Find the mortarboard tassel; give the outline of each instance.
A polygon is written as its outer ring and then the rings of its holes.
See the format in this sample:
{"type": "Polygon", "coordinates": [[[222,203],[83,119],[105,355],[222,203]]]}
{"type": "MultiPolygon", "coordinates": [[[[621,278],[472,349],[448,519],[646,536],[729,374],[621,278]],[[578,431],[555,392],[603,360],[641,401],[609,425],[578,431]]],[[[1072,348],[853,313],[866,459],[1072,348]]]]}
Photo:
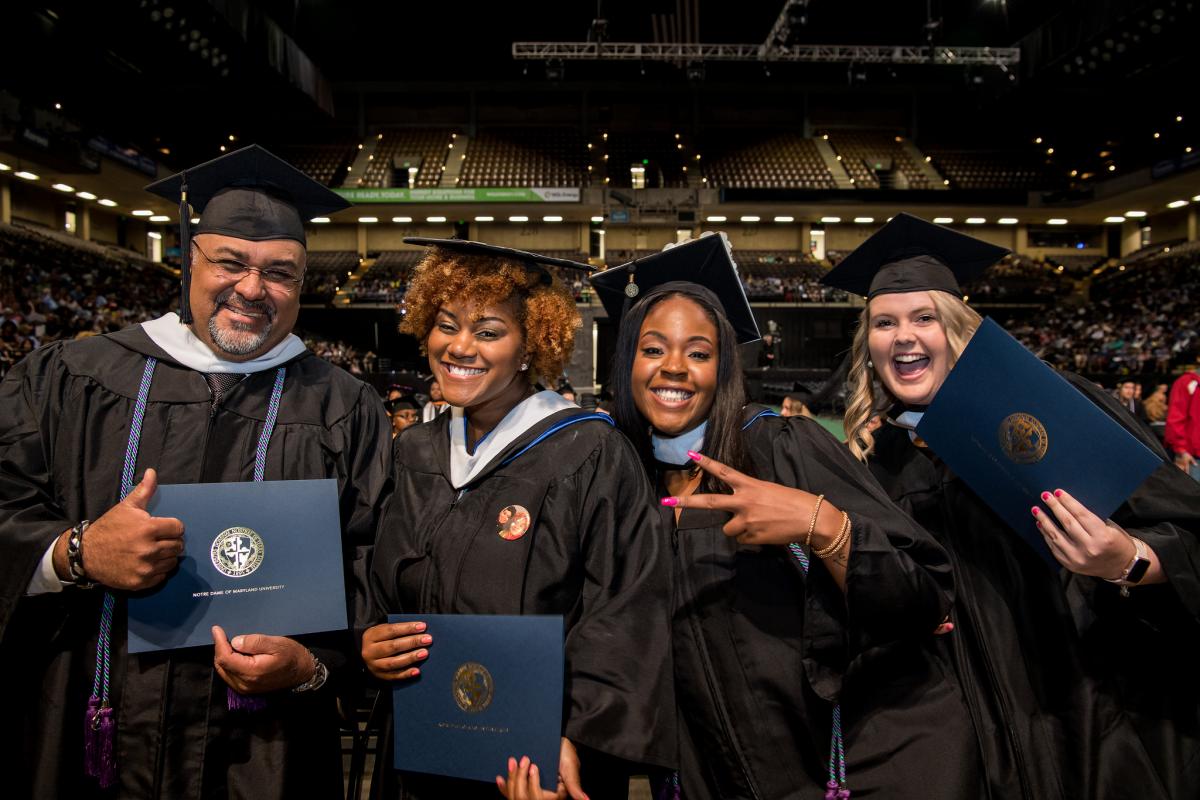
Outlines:
{"type": "Polygon", "coordinates": [[[89,700],[85,716],[84,745],[85,774],[96,779],[102,788],[107,788],[115,782],[116,774],[116,762],[114,753],[115,725],[112,708],[107,701],[93,696],[89,700]]]}
{"type": "Polygon", "coordinates": [[[260,711],[265,708],[267,704],[265,698],[257,695],[246,695],[238,692],[231,687],[227,687],[227,708],[230,710],[236,710],[252,712],[260,711]]]}
{"type": "Polygon", "coordinates": [[[180,323],[187,325],[192,324],[193,320],[190,308],[190,283],[191,249],[190,210],[187,198],[187,175],[185,171],[181,175],[182,180],[180,205],[179,209],[180,225],[181,279],[180,323]]]}

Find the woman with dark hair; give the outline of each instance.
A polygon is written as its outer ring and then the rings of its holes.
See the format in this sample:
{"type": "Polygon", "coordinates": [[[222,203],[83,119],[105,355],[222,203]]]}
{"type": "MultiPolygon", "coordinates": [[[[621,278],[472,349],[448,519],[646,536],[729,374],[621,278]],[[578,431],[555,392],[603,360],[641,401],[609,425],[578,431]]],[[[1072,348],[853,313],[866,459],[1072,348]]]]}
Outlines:
{"type": "Polygon", "coordinates": [[[755,340],[758,332],[727,247],[714,235],[592,277],[609,315],[621,319],[613,370],[614,417],[652,472],[675,553],[675,613],[672,640],[681,739],[677,790],[688,800],[755,798],[846,798],[852,786],[856,795],[955,799],[977,795],[974,743],[960,734],[970,727],[955,684],[944,680],[924,651],[950,608],[951,577],[944,553],[928,535],[897,509],[843,446],[812,419],[783,419],[764,407],[746,406],[738,344],[755,340]]]}
{"type": "Polygon", "coordinates": [[[891,497],[937,538],[952,560],[956,577],[955,636],[946,638],[948,667],[958,679],[971,710],[989,796],[1011,798],[1195,798],[1200,796],[1200,693],[1196,680],[1200,634],[1200,491],[1174,469],[1150,433],[1113,399],[1076,375],[1062,374],[1072,385],[1162,458],[1162,464],[1108,520],[1099,518],[1065,491],[1048,485],[1042,498],[1052,513],[1028,509],[1063,571],[1057,573],[916,434],[915,428],[983,320],[962,299],[961,284],[975,278],[1005,253],[1004,249],[901,213],[827,274],[825,283],[869,297],[851,348],[845,428],[851,452],[869,467],[891,497]]]}
{"type": "MultiPolygon", "coordinates": [[[[650,489],[635,454],[606,415],[586,413],[553,391],[537,391],[535,381],[556,379],[569,359],[579,318],[574,302],[546,265],[586,270],[588,266],[473,242],[423,239],[410,241],[431,246],[408,289],[403,330],[419,338],[451,411],[402,432],[394,441],[395,490],[378,528],[370,578],[377,621],[389,613],[562,615],[565,629],[565,665],[558,798],[624,798],[633,765],[674,763],[673,713],[659,698],[670,698],[669,641],[669,564],[650,489]]],[[[538,766],[523,760],[494,765],[497,785],[410,772],[377,771],[378,795],[409,798],[492,798],[499,788],[511,800],[540,800],[557,796],[538,787],[556,784],[552,774],[539,781],[538,766]]],[[[421,623],[376,624],[363,635],[362,656],[372,676],[388,682],[415,679],[426,659],[437,659],[438,645],[421,623]]],[[[387,741],[379,750],[385,761],[392,751],[387,741]]]]}

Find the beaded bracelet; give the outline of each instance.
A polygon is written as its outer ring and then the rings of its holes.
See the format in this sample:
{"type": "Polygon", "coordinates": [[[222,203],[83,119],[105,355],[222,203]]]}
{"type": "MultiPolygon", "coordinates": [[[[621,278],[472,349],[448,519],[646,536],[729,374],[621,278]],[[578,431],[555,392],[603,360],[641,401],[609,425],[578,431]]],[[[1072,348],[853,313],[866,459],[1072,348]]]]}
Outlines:
{"type": "Polygon", "coordinates": [[[850,518],[847,512],[842,511],[842,524],[838,535],[830,545],[824,548],[813,551],[813,554],[820,558],[825,559],[839,552],[850,538],[851,528],[850,518]]]}
{"type": "Polygon", "coordinates": [[[95,583],[88,580],[83,566],[82,547],[82,541],[83,535],[90,525],[90,521],[84,520],[72,528],[68,536],[67,547],[67,558],[69,572],[73,582],[77,587],[85,589],[94,587],[95,583]]]}

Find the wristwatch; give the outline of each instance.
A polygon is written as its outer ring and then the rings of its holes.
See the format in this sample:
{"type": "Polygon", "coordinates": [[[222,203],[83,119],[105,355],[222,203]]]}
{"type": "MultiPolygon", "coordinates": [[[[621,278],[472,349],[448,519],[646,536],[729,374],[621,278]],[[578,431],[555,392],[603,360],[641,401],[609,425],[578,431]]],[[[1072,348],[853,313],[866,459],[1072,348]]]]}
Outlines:
{"type": "Polygon", "coordinates": [[[90,525],[90,521],[84,520],[73,527],[68,534],[67,547],[67,557],[69,572],[74,585],[83,589],[93,588],[96,584],[88,580],[83,567],[82,552],[82,539],[84,533],[90,525]]]}
{"type": "Polygon", "coordinates": [[[1124,598],[1129,596],[1129,587],[1138,585],[1145,576],[1150,564],[1149,549],[1142,540],[1131,536],[1131,540],[1135,546],[1135,555],[1118,578],[1105,580],[1121,587],[1121,594],[1124,598]]]}
{"type": "Polygon", "coordinates": [[[327,680],[328,676],[328,669],[310,649],[309,651],[313,658],[314,666],[314,672],[312,677],[305,682],[293,688],[292,691],[296,693],[301,693],[315,691],[323,686],[327,680]]]}

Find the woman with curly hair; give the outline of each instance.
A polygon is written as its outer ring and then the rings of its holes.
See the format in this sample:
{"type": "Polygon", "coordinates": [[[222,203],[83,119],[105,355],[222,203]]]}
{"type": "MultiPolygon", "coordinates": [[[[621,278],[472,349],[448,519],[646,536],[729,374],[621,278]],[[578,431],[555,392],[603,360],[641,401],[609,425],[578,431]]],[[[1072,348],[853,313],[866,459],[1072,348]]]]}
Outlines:
{"type": "Polygon", "coordinates": [[[1195,564],[1200,563],[1200,492],[1190,489],[1151,437],[1110,397],[1076,375],[1063,374],[1078,390],[1164,458],[1163,463],[1108,520],[1100,519],[1065,491],[1048,487],[1043,499],[1053,516],[1031,509],[1049,548],[1065,570],[1057,574],[915,434],[915,427],[982,320],[962,299],[960,284],[977,277],[1006,250],[901,213],[835,267],[823,282],[868,297],[852,346],[845,428],[852,454],[866,463],[892,499],[934,535],[951,556],[956,580],[955,633],[939,639],[948,670],[958,677],[969,707],[991,797],[1034,798],[1197,797],[1200,775],[1196,641],[1200,640],[1200,592],[1195,564]],[[885,423],[872,432],[871,420],[881,414],[885,423]]]}
{"type": "Polygon", "coordinates": [[[594,276],[593,282],[611,317],[621,317],[613,369],[614,417],[640,453],[663,499],[662,522],[673,534],[675,598],[672,644],[680,729],[678,789],[684,800],[837,800],[853,796],[955,800],[979,796],[974,746],[958,734],[970,725],[955,684],[929,678],[924,648],[951,609],[952,581],[946,556],[930,536],[901,512],[839,442],[812,418],[784,418],[745,401],[738,345],[756,341],[759,332],[730,256],[720,236],[708,236],[594,276]]]}
{"type": "MultiPolygon", "coordinates": [[[[451,411],[404,431],[394,443],[395,489],[378,531],[369,580],[378,620],[388,613],[562,614],[565,626],[564,706],[558,794],[538,790],[538,770],[526,760],[495,765],[500,791],[512,799],[625,797],[632,764],[668,765],[674,761],[673,710],[658,699],[670,696],[668,560],[648,484],[633,449],[605,415],[587,413],[552,391],[537,391],[536,380],[555,381],[568,361],[580,319],[573,300],[548,267],[590,270],[586,265],[478,243],[453,240],[408,239],[431,247],[408,289],[402,331],[418,337],[451,411]]],[[[408,680],[419,674],[422,661],[438,647],[420,623],[376,624],[363,636],[362,655],[371,674],[384,681],[408,680]]],[[[385,769],[382,795],[407,798],[496,797],[496,785],[385,769]]],[[[387,758],[392,747],[386,742],[379,750],[387,758]]],[[[540,782],[554,786],[553,775],[540,782]]]]}

